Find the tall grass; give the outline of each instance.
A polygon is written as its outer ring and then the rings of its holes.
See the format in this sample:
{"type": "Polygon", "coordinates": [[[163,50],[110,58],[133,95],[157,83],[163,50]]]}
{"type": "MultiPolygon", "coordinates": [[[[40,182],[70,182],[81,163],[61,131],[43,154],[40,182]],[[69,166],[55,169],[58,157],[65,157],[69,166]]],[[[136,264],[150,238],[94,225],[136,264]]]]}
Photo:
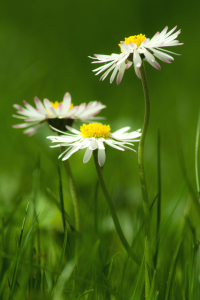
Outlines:
{"type": "MultiPolygon", "coordinates": [[[[98,186],[90,187],[92,191],[86,199],[80,194],[81,233],[77,232],[74,225],[74,215],[73,210],[69,208],[69,202],[64,185],[68,186],[67,180],[63,166],[54,177],[58,184],[58,190],[53,191],[48,187],[40,185],[42,170],[38,162],[33,173],[32,196],[23,195],[17,199],[13,199],[13,206],[9,213],[1,210],[1,222],[0,283],[0,299],[71,299],[75,300],[86,299],[132,300],[145,298],[144,285],[144,249],[145,245],[144,234],[144,222],[140,203],[135,214],[130,200],[127,207],[118,205],[115,193],[112,198],[122,227],[130,245],[142,262],[138,265],[126,253],[117,234],[106,202],[98,186]],[[59,218],[59,223],[54,222],[50,217],[48,226],[43,224],[44,213],[38,209],[40,202],[44,200],[47,201],[59,218]],[[78,239],[78,263],[76,259],[75,251],[78,239]]],[[[198,242],[200,208],[198,198],[198,192],[192,187],[196,184],[190,181],[190,176],[187,172],[183,150],[180,141],[178,150],[184,185],[183,191],[178,191],[174,198],[174,203],[163,212],[161,191],[163,171],[162,167],[161,138],[158,132],[157,149],[157,169],[158,193],[151,206],[151,224],[152,252],[154,257],[153,268],[148,270],[151,281],[150,299],[175,300],[183,299],[196,300],[200,298],[200,284],[199,279],[200,263],[199,240],[198,242]]]]}

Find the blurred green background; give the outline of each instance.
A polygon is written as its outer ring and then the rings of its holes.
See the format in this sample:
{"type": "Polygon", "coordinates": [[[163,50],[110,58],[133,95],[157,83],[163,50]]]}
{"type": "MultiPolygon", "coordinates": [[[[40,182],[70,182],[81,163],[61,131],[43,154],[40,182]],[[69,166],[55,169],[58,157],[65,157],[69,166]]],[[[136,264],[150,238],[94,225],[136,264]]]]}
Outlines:
{"type": "MultiPolygon", "coordinates": [[[[0,62],[1,140],[0,155],[1,159],[0,184],[1,207],[8,211],[18,195],[30,193],[33,185],[33,174],[39,155],[41,162],[41,185],[44,191],[48,185],[55,191],[58,187],[57,164],[58,150],[49,148],[50,142],[45,136],[53,134],[47,126],[32,137],[25,136],[20,129],[12,129],[13,125],[21,122],[11,116],[16,112],[12,104],[22,104],[23,99],[33,105],[33,99],[36,95],[42,100],[47,97],[50,101],[62,101],[64,95],[67,91],[71,94],[74,105],[93,100],[98,100],[107,105],[107,109],[103,110],[101,115],[106,116],[106,124],[110,124],[112,131],[128,125],[134,130],[143,127],[144,103],[141,82],[136,76],[133,68],[126,71],[120,86],[109,83],[109,76],[103,82],[99,81],[100,76],[95,77],[89,55],[119,53],[118,42],[131,35],[142,33],[151,38],[157,31],[161,31],[167,24],[171,30],[176,24],[182,31],[178,38],[185,45],[169,49],[183,55],[179,57],[175,56],[174,62],[170,65],[160,62],[162,70],[158,71],[146,63],[146,69],[151,99],[151,119],[146,143],[145,160],[150,202],[152,202],[157,193],[157,164],[156,160],[157,146],[157,131],[160,127],[161,138],[162,196],[164,204],[163,209],[175,205],[175,199],[180,198],[181,193],[187,191],[181,172],[178,155],[177,141],[181,140],[185,157],[188,174],[195,188],[195,166],[194,159],[195,139],[199,108],[199,41],[197,37],[199,26],[199,6],[195,2],[171,1],[71,1],[67,0],[49,1],[43,0],[30,1],[18,0],[1,1],[0,20],[0,62]]],[[[137,154],[131,152],[125,153],[109,148],[107,152],[104,174],[110,191],[123,202],[130,201],[136,204],[142,203],[138,172],[137,154]]],[[[80,151],[69,158],[81,197],[87,199],[88,195],[93,194],[96,175],[92,159],[87,165],[82,163],[84,151],[80,151]]],[[[67,180],[63,171],[64,183],[67,193],[67,180]]],[[[185,200],[180,210],[181,215],[185,204],[185,200]]]]}

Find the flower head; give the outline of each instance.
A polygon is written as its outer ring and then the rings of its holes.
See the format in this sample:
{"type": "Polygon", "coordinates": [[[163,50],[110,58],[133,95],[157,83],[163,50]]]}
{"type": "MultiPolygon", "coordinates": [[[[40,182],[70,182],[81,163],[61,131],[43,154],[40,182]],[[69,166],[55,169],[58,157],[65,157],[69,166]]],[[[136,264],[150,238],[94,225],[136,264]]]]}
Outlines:
{"type": "Polygon", "coordinates": [[[103,166],[105,161],[105,144],[122,151],[129,150],[136,151],[128,146],[134,146],[131,142],[137,142],[139,137],[141,136],[140,130],[135,131],[131,132],[127,132],[131,127],[125,127],[113,133],[111,133],[110,125],[103,125],[100,123],[91,123],[89,124],[84,124],[80,127],[80,131],[77,130],[68,126],[67,127],[68,131],[71,131],[71,133],[67,132],[62,132],[54,128],[53,129],[57,131],[63,135],[55,136],[48,136],[47,138],[53,142],[58,144],[50,147],[58,147],[63,146],[68,147],[59,157],[63,157],[62,160],[66,160],[74,153],[81,149],[86,149],[85,156],[84,154],[83,162],[86,163],[90,160],[92,153],[94,150],[98,149],[98,161],[100,166],[103,166]]]}
{"type": "Polygon", "coordinates": [[[33,98],[36,105],[36,109],[25,101],[23,102],[25,107],[15,104],[14,107],[19,115],[13,115],[14,117],[22,119],[26,122],[24,123],[12,126],[15,128],[24,128],[29,127],[24,132],[25,134],[32,135],[44,124],[44,121],[48,121],[48,123],[59,129],[64,131],[66,125],[72,125],[73,121],[77,119],[83,121],[89,121],[95,119],[94,115],[98,114],[106,106],[101,104],[101,102],[93,101],[88,104],[84,103],[78,106],[74,106],[71,102],[71,97],[69,93],[65,93],[62,103],[57,101],[55,103],[51,102],[47,99],[44,99],[43,104],[37,97],[33,98]]]}
{"type": "Polygon", "coordinates": [[[142,59],[145,59],[155,68],[159,70],[162,69],[156,60],[155,57],[167,63],[171,63],[174,59],[170,54],[179,55],[172,52],[159,47],[168,47],[182,45],[176,38],[180,34],[181,30],[176,31],[178,32],[173,33],[177,27],[177,26],[167,33],[168,27],[165,27],[162,32],[158,32],[150,39],[141,34],[125,38],[125,41],[121,41],[119,45],[121,50],[120,54],[103,55],[99,55],[95,54],[94,57],[89,57],[95,60],[91,63],[104,63],[104,65],[93,70],[97,75],[105,71],[99,80],[104,80],[111,71],[113,71],[110,79],[110,83],[112,83],[117,73],[117,83],[118,85],[121,81],[125,71],[127,69],[133,64],[135,69],[136,75],[140,78],[140,73],[139,69],[142,63],[142,59]]]}

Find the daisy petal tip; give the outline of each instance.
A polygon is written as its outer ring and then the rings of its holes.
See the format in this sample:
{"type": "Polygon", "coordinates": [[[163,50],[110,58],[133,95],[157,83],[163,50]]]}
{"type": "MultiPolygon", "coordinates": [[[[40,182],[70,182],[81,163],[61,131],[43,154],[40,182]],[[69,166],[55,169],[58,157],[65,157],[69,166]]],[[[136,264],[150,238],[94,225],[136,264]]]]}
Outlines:
{"type": "Polygon", "coordinates": [[[121,82],[122,78],[122,74],[119,74],[117,78],[117,82],[116,80],[117,84],[118,86],[121,82]]]}
{"type": "Polygon", "coordinates": [[[36,95],[34,98],[35,103],[36,102],[40,101],[38,97],[36,95]]]}
{"type": "Polygon", "coordinates": [[[64,98],[67,97],[71,97],[70,93],[68,92],[66,92],[64,96],[64,98]]]}

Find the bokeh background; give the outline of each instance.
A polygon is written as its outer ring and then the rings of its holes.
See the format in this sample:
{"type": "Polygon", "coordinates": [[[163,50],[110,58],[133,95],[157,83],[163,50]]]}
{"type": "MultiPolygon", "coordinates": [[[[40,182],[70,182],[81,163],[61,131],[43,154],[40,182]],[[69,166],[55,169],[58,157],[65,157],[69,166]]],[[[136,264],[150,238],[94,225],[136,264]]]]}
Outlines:
{"type": "MultiPolygon", "coordinates": [[[[162,210],[166,212],[173,208],[182,194],[187,195],[187,188],[182,176],[180,167],[178,145],[180,141],[185,155],[187,173],[195,189],[195,164],[194,157],[196,132],[199,110],[199,42],[198,38],[199,20],[199,6],[193,1],[188,2],[180,1],[112,1],[104,0],[100,1],[40,0],[31,1],[19,0],[1,1],[0,20],[0,99],[1,103],[0,116],[1,123],[0,172],[0,195],[1,209],[7,212],[11,209],[19,195],[25,195],[30,201],[34,178],[34,172],[39,156],[41,168],[40,178],[41,194],[38,208],[44,215],[53,214],[46,221],[48,225],[56,223],[61,227],[61,218],[54,215],[45,193],[46,187],[50,187],[56,194],[58,189],[57,160],[59,151],[49,148],[50,142],[46,137],[53,134],[47,126],[42,128],[36,135],[29,137],[23,134],[21,129],[12,129],[13,125],[21,122],[11,116],[16,112],[12,104],[22,104],[23,99],[33,105],[33,99],[36,95],[42,100],[47,97],[50,101],[62,101],[63,96],[67,91],[71,94],[74,105],[97,99],[108,106],[101,115],[106,117],[106,124],[110,124],[113,131],[128,124],[134,130],[143,127],[144,103],[141,82],[136,76],[133,68],[127,70],[119,87],[115,82],[111,85],[107,77],[104,82],[99,81],[100,76],[96,77],[92,71],[94,67],[88,57],[94,54],[110,54],[119,52],[118,42],[131,35],[142,33],[151,38],[157,31],[161,31],[167,24],[171,30],[176,24],[182,31],[178,39],[185,45],[169,49],[183,55],[177,56],[171,65],[161,62],[161,72],[146,64],[146,69],[151,99],[151,116],[145,151],[145,161],[150,200],[151,203],[157,194],[157,132],[160,128],[161,138],[162,198],[163,199],[162,210]]],[[[128,202],[141,205],[141,195],[138,172],[137,153],[125,153],[109,148],[107,152],[107,156],[104,173],[110,191],[115,197],[115,202],[124,205],[128,202]]],[[[70,160],[74,175],[81,197],[85,203],[94,191],[96,180],[94,165],[92,160],[84,166],[82,162],[84,152],[79,151],[70,160]]],[[[66,202],[69,196],[67,179],[62,169],[66,202]]],[[[183,214],[187,196],[180,203],[180,214],[183,214]]]]}

